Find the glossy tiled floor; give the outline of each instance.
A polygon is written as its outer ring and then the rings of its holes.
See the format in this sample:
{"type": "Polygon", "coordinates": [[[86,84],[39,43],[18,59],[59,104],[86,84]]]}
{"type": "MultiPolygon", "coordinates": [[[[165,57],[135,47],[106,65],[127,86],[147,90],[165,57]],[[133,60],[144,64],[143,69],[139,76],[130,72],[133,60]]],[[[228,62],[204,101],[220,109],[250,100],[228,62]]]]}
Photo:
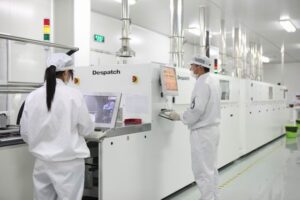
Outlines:
{"type": "MultiPolygon", "coordinates": [[[[246,157],[240,159],[224,169],[220,171],[220,180],[219,184],[220,194],[220,200],[300,200],[300,137],[293,139],[287,139],[283,137],[262,148],[246,157]]],[[[198,200],[200,197],[200,193],[195,185],[183,191],[167,199],[170,200],[198,200]]]]}

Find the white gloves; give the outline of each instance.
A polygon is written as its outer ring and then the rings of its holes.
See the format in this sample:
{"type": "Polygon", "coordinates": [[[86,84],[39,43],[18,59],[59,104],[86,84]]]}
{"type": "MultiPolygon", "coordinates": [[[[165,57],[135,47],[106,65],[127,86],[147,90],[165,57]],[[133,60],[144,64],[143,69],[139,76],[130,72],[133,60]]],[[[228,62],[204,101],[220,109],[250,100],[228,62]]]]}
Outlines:
{"type": "Polygon", "coordinates": [[[175,112],[171,112],[169,115],[170,119],[174,120],[175,121],[176,121],[180,120],[180,115],[179,114],[175,112]]]}

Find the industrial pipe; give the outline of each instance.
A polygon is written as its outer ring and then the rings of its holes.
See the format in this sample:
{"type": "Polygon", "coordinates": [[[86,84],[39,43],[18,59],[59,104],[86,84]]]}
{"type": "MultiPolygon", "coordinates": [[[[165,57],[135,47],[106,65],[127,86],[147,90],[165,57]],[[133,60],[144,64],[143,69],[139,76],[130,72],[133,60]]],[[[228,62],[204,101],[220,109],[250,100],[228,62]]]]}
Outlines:
{"type": "Polygon", "coordinates": [[[183,67],[183,16],[183,0],[170,0],[170,10],[171,26],[170,47],[170,63],[176,67],[183,67]]]}
{"type": "Polygon", "coordinates": [[[117,56],[122,57],[131,57],[135,56],[135,52],[130,48],[129,43],[130,39],[129,37],[129,33],[131,21],[129,17],[129,5],[128,0],[122,0],[122,19],[121,17],[122,25],[122,36],[121,40],[122,46],[117,53],[117,56]]]}
{"type": "Polygon", "coordinates": [[[223,18],[221,21],[221,45],[220,43],[221,49],[220,55],[221,65],[221,70],[223,70],[223,69],[226,65],[226,36],[225,21],[223,18]]]}
{"type": "Polygon", "coordinates": [[[204,7],[200,7],[199,10],[199,21],[200,37],[199,43],[200,49],[200,56],[205,56],[206,54],[206,8],[204,7]]]}
{"type": "Polygon", "coordinates": [[[242,78],[242,68],[240,60],[241,58],[241,31],[240,27],[236,27],[238,28],[234,28],[233,33],[233,60],[234,66],[235,76],[239,78],[242,78]]]}

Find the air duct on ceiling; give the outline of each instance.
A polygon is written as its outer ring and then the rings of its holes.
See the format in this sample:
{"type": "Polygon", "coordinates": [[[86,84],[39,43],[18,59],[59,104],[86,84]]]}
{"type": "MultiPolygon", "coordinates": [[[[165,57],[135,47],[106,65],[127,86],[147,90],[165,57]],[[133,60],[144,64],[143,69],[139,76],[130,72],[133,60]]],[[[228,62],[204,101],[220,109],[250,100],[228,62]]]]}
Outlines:
{"type": "Polygon", "coordinates": [[[285,62],[285,47],[284,42],[281,47],[281,80],[280,80],[282,85],[283,85],[285,81],[284,76],[285,78],[284,74],[285,62]]]}
{"type": "Polygon", "coordinates": [[[233,34],[233,63],[235,72],[235,76],[239,78],[241,78],[243,77],[242,64],[243,64],[241,59],[241,55],[242,51],[241,46],[242,42],[241,37],[241,28],[239,27],[235,28],[234,27],[233,34]]]}
{"type": "Polygon", "coordinates": [[[131,20],[129,17],[129,5],[128,0],[122,0],[122,20],[121,18],[122,24],[122,36],[121,40],[122,42],[122,46],[118,52],[117,51],[117,56],[122,57],[131,57],[135,56],[135,52],[130,48],[129,43],[130,39],[129,36],[129,32],[130,28],[131,20]]]}
{"type": "Polygon", "coordinates": [[[258,61],[257,68],[257,80],[259,81],[263,81],[263,65],[262,61],[263,53],[263,48],[261,44],[258,47],[258,49],[257,54],[258,52],[257,59],[257,63],[258,61]]]}
{"type": "Polygon", "coordinates": [[[206,54],[207,48],[206,43],[207,45],[207,41],[206,37],[207,35],[206,28],[206,8],[204,7],[200,7],[199,10],[199,23],[200,35],[200,39],[199,43],[200,47],[200,56],[205,56],[206,54]]]}
{"type": "Polygon", "coordinates": [[[220,54],[221,66],[221,71],[223,67],[224,69],[226,65],[226,34],[225,21],[223,18],[221,21],[221,37],[220,44],[221,50],[220,54]]]}
{"type": "Polygon", "coordinates": [[[171,27],[170,48],[170,63],[176,67],[183,67],[183,16],[183,0],[170,0],[171,27]]]}
{"type": "Polygon", "coordinates": [[[242,34],[242,40],[241,47],[242,51],[241,55],[242,59],[242,64],[243,78],[248,79],[249,77],[250,72],[249,65],[247,63],[248,48],[247,47],[247,34],[245,30],[244,30],[242,34]]]}
{"type": "Polygon", "coordinates": [[[256,76],[257,72],[256,73],[257,69],[256,67],[257,63],[256,61],[257,49],[257,45],[255,43],[251,42],[250,45],[250,77],[252,80],[256,80],[256,76]]]}
{"type": "Polygon", "coordinates": [[[206,55],[209,59],[210,57],[210,33],[207,29],[206,33],[205,46],[206,51],[206,55]]]}

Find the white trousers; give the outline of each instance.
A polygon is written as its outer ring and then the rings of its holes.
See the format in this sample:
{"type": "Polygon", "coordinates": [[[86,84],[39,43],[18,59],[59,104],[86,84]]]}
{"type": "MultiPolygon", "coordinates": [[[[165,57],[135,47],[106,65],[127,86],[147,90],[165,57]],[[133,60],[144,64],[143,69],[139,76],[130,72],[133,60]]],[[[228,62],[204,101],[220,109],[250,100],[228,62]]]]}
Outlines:
{"type": "Polygon", "coordinates": [[[192,168],[195,180],[199,189],[201,193],[201,199],[206,200],[218,200],[218,180],[217,159],[217,155],[219,139],[219,126],[212,126],[210,127],[206,127],[194,130],[191,131],[190,139],[191,147],[192,168]]]}
{"type": "Polygon", "coordinates": [[[84,172],[85,168],[84,159],[77,159],[69,161],[57,162],[47,162],[36,158],[35,162],[33,174],[34,194],[34,200],[80,200],[82,199],[84,183],[84,172]]]}

